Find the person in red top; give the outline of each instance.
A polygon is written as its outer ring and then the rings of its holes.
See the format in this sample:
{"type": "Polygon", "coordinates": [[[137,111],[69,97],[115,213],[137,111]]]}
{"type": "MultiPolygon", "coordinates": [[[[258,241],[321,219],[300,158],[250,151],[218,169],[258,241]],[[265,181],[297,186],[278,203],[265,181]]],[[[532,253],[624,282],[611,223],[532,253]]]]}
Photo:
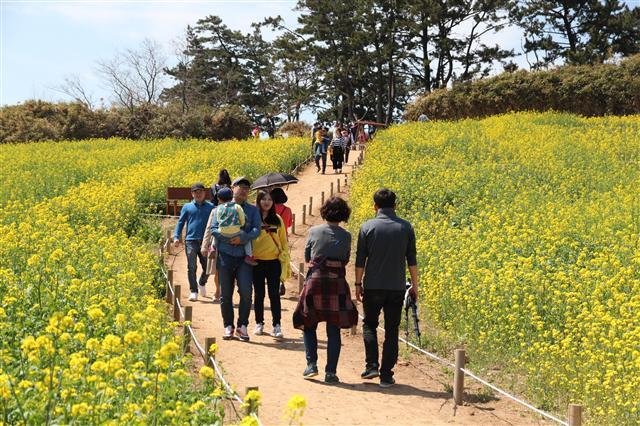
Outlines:
{"type": "Polygon", "coordinates": [[[287,236],[289,233],[289,228],[292,226],[293,220],[292,212],[290,208],[284,205],[288,200],[288,198],[285,193],[283,189],[278,187],[271,190],[271,197],[275,204],[276,213],[281,217],[285,225],[287,236]]]}

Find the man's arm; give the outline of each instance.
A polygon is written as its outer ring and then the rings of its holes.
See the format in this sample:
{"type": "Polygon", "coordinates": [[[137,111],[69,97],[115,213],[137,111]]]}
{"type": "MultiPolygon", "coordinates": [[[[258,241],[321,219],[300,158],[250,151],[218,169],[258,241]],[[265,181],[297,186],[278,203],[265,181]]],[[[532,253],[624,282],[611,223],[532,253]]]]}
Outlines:
{"type": "Polygon", "coordinates": [[[251,214],[246,218],[248,223],[250,227],[248,231],[241,230],[239,235],[237,237],[239,241],[239,245],[243,245],[250,241],[255,239],[259,236],[261,229],[261,219],[259,213],[257,209],[251,209],[251,214]]]}
{"type": "Polygon", "coordinates": [[[409,240],[407,245],[406,258],[411,278],[411,291],[416,301],[418,297],[418,282],[417,263],[417,259],[416,242],[415,233],[413,227],[410,227],[409,240]]]}
{"type": "Polygon", "coordinates": [[[212,210],[211,216],[210,217],[211,221],[210,230],[212,236],[216,238],[217,239],[215,240],[228,242],[229,238],[219,232],[219,224],[217,218],[217,213],[216,215],[217,206],[216,209],[212,210]]]}
{"type": "Polygon", "coordinates": [[[355,273],[356,298],[358,301],[362,301],[363,289],[362,285],[362,281],[364,273],[364,269],[366,264],[366,260],[368,256],[368,251],[366,237],[363,227],[361,227],[358,237],[356,252],[355,273]]]}
{"type": "Polygon", "coordinates": [[[173,238],[174,242],[175,243],[179,242],[181,234],[188,217],[187,209],[186,205],[182,207],[180,215],[177,223],[175,229],[173,238]]]}

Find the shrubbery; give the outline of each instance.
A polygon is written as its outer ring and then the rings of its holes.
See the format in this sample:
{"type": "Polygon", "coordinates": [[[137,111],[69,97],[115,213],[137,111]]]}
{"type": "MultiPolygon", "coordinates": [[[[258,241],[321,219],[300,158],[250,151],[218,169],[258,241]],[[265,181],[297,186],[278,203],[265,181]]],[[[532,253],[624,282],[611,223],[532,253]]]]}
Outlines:
{"type": "Polygon", "coordinates": [[[283,124],[278,128],[277,135],[282,136],[286,135],[288,137],[306,137],[311,135],[311,125],[303,121],[296,121],[292,122],[287,122],[283,124]]]}
{"type": "Polygon", "coordinates": [[[421,97],[407,107],[405,118],[409,120],[416,120],[421,114],[425,114],[431,119],[457,119],[473,117],[481,117],[516,111],[545,111],[550,110],[571,112],[586,116],[623,115],[640,113],[640,54],[624,60],[619,64],[608,64],[592,66],[567,66],[549,71],[503,73],[496,77],[455,85],[450,89],[440,89],[421,97]]]}
{"type": "Polygon", "coordinates": [[[79,139],[119,137],[134,139],[172,137],[177,138],[206,138],[218,140],[249,137],[251,129],[251,123],[247,114],[239,107],[234,105],[221,108],[215,111],[205,107],[195,108],[185,113],[172,106],[163,107],[150,105],[141,106],[134,109],[117,108],[92,110],[80,103],[53,103],[36,100],[31,100],[21,105],[9,106],[0,109],[0,143],[10,143],[46,140],[75,140],[79,139]]]}

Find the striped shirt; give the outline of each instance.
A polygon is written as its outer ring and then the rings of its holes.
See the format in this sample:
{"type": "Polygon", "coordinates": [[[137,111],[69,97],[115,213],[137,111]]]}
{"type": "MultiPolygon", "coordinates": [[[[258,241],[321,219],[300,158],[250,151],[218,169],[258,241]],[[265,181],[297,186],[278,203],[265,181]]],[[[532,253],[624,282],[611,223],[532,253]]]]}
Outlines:
{"type": "Polygon", "coordinates": [[[334,138],[331,142],[330,147],[340,147],[344,150],[346,148],[347,144],[347,139],[342,137],[337,137],[339,138],[334,138]]]}

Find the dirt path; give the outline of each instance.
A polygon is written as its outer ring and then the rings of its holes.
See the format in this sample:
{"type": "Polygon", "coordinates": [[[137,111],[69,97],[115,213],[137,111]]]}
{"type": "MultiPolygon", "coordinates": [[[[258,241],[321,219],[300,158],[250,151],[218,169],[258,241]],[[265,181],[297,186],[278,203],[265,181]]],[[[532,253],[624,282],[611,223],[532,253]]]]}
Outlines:
{"type": "MultiPolygon", "coordinates": [[[[182,291],[182,304],[193,307],[193,326],[200,342],[206,337],[216,337],[219,345],[218,358],[226,373],[226,377],[242,395],[246,386],[258,386],[263,398],[259,414],[265,425],[284,424],[283,411],[290,397],[295,394],[304,395],[308,404],[302,422],[307,425],[329,424],[352,425],[428,425],[452,424],[469,425],[546,424],[521,407],[505,400],[495,399],[482,403],[472,396],[478,388],[469,383],[466,388],[470,395],[464,406],[455,409],[451,393],[445,390],[450,379],[439,366],[418,355],[404,356],[395,370],[396,386],[383,390],[373,381],[362,380],[359,375],[364,366],[364,351],[360,322],[357,335],[351,336],[348,330],[343,330],[341,354],[337,372],[342,383],[336,386],[327,386],[322,382],[323,374],[316,377],[320,380],[304,380],[301,375],[306,365],[301,331],[293,328],[291,318],[297,302],[297,280],[295,276],[287,284],[287,293],[282,302],[284,341],[276,341],[270,336],[253,336],[254,317],[252,312],[249,327],[252,340],[248,343],[237,340],[225,341],[221,339],[223,327],[219,304],[207,299],[192,303],[187,301],[188,291],[182,291]]],[[[348,165],[342,170],[347,173],[339,176],[329,171],[326,175],[316,173],[315,165],[310,164],[299,173],[299,183],[288,188],[288,205],[296,215],[296,235],[290,236],[292,259],[296,265],[302,261],[307,228],[322,221],[319,217],[320,195],[323,190],[328,198],[331,182],[337,190],[337,178],[341,180],[341,195],[346,199],[345,176],[350,182],[352,166],[348,165]],[[308,204],[310,195],[314,197],[312,216],[307,216],[307,225],[301,224],[302,204],[308,204]]],[[[186,259],[182,251],[177,257],[173,258],[174,282],[187,290],[186,259]]],[[[319,327],[319,368],[322,373],[326,359],[326,335],[323,327],[319,327]]],[[[265,329],[270,330],[270,313],[266,297],[265,329]]],[[[206,289],[211,296],[215,287],[211,278],[206,289]]],[[[351,164],[357,157],[358,152],[352,152],[351,164]]],[[[349,282],[353,281],[353,272],[349,272],[349,282]]]]}

